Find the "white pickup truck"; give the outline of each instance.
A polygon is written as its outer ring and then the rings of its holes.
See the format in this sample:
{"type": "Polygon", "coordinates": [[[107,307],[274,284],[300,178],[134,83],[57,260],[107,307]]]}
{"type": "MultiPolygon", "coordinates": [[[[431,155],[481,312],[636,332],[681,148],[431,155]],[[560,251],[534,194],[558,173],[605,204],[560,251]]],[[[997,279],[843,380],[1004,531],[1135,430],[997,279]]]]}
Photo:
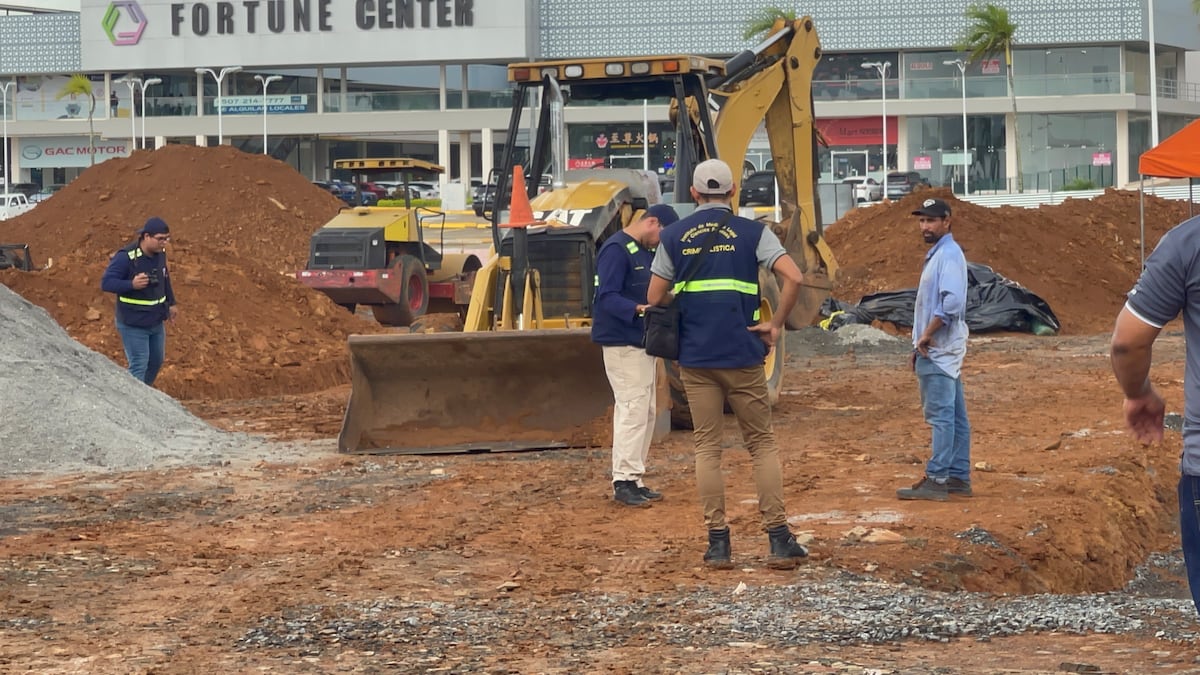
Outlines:
{"type": "Polygon", "coordinates": [[[25,194],[19,193],[10,193],[6,194],[0,193],[0,221],[17,216],[27,212],[33,209],[35,204],[29,202],[25,194]]]}

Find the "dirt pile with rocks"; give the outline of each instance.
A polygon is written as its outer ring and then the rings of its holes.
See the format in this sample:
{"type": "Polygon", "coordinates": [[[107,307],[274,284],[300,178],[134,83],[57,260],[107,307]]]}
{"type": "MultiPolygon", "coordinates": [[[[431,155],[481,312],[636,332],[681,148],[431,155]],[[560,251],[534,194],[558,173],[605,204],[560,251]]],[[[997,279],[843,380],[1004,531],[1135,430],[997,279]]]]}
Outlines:
{"type": "Polygon", "coordinates": [[[135,233],[148,216],[159,216],[170,224],[172,240],[168,253],[173,284],[180,310],[178,321],[168,326],[167,359],[155,385],[175,398],[251,398],[289,392],[318,390],[348,380],[347,334],[379,331],[374,323],[350,315],[320,294],[298,285],[292,274],[306,264],[311,234],[336,214],[342,203],[283,162],[224,146],[213,148],[173,145],[98,164],[26,215],[4,222],[4,241],[29,243],[37,265],[52,261],[51,268],[34,273],[0,272],[0,282],[48,311],[74,339],[124,365],[124,354],[113,321],[115,297],[100,290],[100,279],[112,253],[135,238],[135,233]]]}
{"type": "MultiPolygon", "coordinates": [[[[871,293],[916,287],[926,246],[911,212],[929,197],[945,199],[953,210],[953,232],[969,261],[984,264],[1035,293],[1047,301],[1060,320],[1064,335],[1108,332],[1140,270],[1139,193],[1111,189],[1095,199],[1069,199],[1059,204],[1030,209],[1008,206],[991,208],[960,201],[947,189],[922,190],[893,203],[855,209],[827,229],[827,238],[841,268],[833,294],[839,300],[854,302],[871,293]]],[[[1188,203],[1145,195],[1145,231],[1147,256],[1165,232],[1189,217],[1188,203]]]]}

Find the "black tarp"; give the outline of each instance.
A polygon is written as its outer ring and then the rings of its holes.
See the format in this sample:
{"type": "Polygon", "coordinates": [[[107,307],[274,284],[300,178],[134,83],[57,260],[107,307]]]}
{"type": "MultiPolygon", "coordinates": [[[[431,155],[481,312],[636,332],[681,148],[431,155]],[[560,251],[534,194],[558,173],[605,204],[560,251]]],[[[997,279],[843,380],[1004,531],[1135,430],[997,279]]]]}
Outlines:
{"type": "MultiPolygon", "coordinates": [[[[1047,334],[1057,333],[1061,327],[1053,311],[1044,300],[1019,284],[1004,277],[985,265],[968,263],[968,284],[966,306],[966,320],[971,332],[1008,331],[1047,334]]],[[[912,327],[916,292],[914,288],[895,291],[881,292],[865,296],[855,305],[829,298],[822,307],[822,316],[833,317],[822,325],[831,330],[850,323],[870,323],[875,320],[891,322],[899,326],[912,327]]]]}

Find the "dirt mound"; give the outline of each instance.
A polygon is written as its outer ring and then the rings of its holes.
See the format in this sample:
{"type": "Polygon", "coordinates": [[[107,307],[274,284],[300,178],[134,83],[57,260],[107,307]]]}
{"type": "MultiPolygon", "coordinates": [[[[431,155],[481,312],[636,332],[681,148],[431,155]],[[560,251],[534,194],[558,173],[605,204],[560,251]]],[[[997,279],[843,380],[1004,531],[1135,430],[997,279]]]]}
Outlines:
{"type": "Polygon", "coordinates": [[[307,261],[310,234],[335,214],[342,203],[284,163],[227,147],[207,148],[173,145],[96,165],[28,214],[5,222],[5,241],[29,243],[38,265],[52,259],[52,268],[34,273],[8,271],[0,274],[0,282],[47,310],[74,339],[124,365],[123,349],[113,323],[114,298],[98,287],[111,253],[130,241],[146,218],[156,214],[170,223],[172,240],[169,252],[173,284],[180,308],[179,320],[168,328],[167,361],[155,385],[176,398],[249,398],[286,392],[317,390],[348,379],[347,334],[378,331],[377,325],[346,313],[322,295],[302,287],[290,275],[307,261]]]}
{"type": "MultiPolygon", "coordinates": [[[[990,266],[999,273],[1033,291],[1047,301],[1060,320],[1064,334],[1088,334],[1108,331],[1139,271],[1139,193],[1110,189],[1094,200],[1069,199],[1061,204],[1030,209],[1014,207],[987,208],[958,200],[946,189],[920,191],[893,203],[854,210],[828,229],[827,238],[842,269],[833,293],[840,300],[856,302],[865,294],[915,287],[919,279],[921,263],[927,249],[911,212],[930,196],[945,199],[953,209],[953,231],[968,260],[990,266]]],[[[1147,255],[1165,232],[1188,217],[1188,203],[1145,196],[1147,255]]]]}

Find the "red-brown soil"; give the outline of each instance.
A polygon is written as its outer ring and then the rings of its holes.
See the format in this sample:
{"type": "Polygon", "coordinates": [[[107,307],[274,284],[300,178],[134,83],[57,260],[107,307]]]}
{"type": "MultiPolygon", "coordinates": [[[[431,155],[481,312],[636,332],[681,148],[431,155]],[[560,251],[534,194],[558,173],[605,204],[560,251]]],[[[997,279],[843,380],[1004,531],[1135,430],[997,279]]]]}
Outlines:
{"type": "Polygon", "coordinates": [[[168,329],[167,361],[155,386],[177,398],[244,398],[325,388],[348,380],[347,334],[378,331],[376,324],[350,315],[323,296],[299,285],[291,275],[306,264],[311,234],[335,214],[342,203],[282,162],[228,147],[208,148],[176,145],[98,164],[26,215],[4,222],[5,241],[29,243],[37,265],[52,263],[50,268],[36,273],[0,272],[0,282],[47,310],[73,338],[123,364],[123,350],[113,322],[114,297],[99,290],[100,279],[111,254],[129,241],[147,217],[158,216],[169,222],[172,240],[167,252],[180,315],[168,329]]]}
{"type": "MultiPolygon", "coordinates": [[[[911,212],[930,196],[945,199],[952,205],[952,231],[969,261],[984,264],[1044,298],[1060,320],[1063,334],[1090,334],[1109,330],[1140,270],[1139,194],[1135,191],[1110,190],[1093,200],[1069,199],[1059,204],[1030,209],[1014,207],[987,208],[958,200],[946,189],[919,191],[891,204],[855,209],[827,229],[826,236],[841,268],[833,294],[840,300],[853,302],[870,293],[916,287],[926,248],[911,212]]],[[[1146,255],[1166,231],[1188,217],[1188,203],[1145,196],[1146,255]]]]}

